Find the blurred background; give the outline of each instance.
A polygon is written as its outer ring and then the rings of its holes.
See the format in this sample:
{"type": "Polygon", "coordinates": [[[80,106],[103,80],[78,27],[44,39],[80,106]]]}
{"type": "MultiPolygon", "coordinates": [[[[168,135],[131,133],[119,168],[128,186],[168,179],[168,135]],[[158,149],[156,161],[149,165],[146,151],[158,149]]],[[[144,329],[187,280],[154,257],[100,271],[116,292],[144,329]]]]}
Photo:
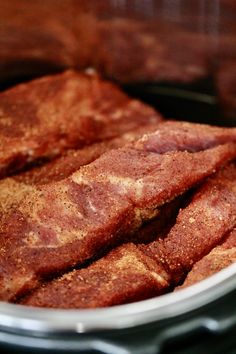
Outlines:
{"type": "Polygon", "coordinates": [[[102,76],[118,82],[132,95],[137,96],[157,107],[169,117],[236,126],[236,1],[232,0],[94,0],[87,1],[79,0],[14,0],[8,1],[0,0],[0,88],[4,89],[18,82],[69,68],[97,70],[102,76]]]}

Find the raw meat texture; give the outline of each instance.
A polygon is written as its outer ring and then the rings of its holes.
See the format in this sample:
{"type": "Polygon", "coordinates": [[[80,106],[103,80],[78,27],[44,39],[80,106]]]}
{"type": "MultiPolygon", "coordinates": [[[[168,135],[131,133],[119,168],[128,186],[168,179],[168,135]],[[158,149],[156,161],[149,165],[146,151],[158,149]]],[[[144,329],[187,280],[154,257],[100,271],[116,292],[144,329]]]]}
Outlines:
{"type": "Polygon", "coordinates": [[[87,164],[97,158],[104,152],[113,148],[117,148],[136,140],[141,134],[154,131],[153,135],[146,134],[133,145],[138,150],[145,150],[151,152],[163,153],[169,151],[181,151],[187,150],[191,152],[202,150],[231,141],[236,141],[236,128],[232,129],[213,127],[205,125],[195,124],[184,122],[176,122],[167,122],[152,124],[141,126],[116,138],[89,146],[79,150],[70,150],[66,152],[60,157],[42,166],[0,181],[0,214],[2,205],[10,207],[11,205],[18,204],[24,199],[27,193],[31,193],[32,189],[30,185],[38,185],[60,180],[67,177],[74,172],[81,166],[87,164]]]}
{"type": "MultiPolygon", "coordinates": [[[[236,223],[236,166],[231,165],[208,180],[196,191],[190,204],[179,213],[176,223],[164,240],[158,239],[149,245],[143,245],[125,244],[109,253],[108,255],[92,264],[87,269],[75,270],[55,280],[44,285],[23,300],[23,304],[34,306],[58,308],[88,308],[110,306],[148,298],[166,292],[185,276],[186,271],[191,269],[193,263],[209,252],[216,244],[222,241],[226,233],[230,231],[236,223]]],[[[227,247],[235,246],[235,239],[228,240],[227,247]]]]}
{"type": "Polygon", "coordinates": [[[221,128],[208,125],[184,122],[170,121],[160,122],[157,130],[152,134],[144,135],[143,138],[134,143],[135,149],[145,150],[151,152],[164,153],[168,151],[184,151],[195,152],[211,148],[217,145],[227,143],[231,141],[236,143],[236,128],[221,128]]]}
{"type": "Polygon", "coordinates": [[[131,130],[147,124],[155,124],[161,120],[160,115],[151,108],[137,100],[129,98],[114,85],[99,79],[97,75],[82,74],[74,71],[68,71],[61,74],[49,76],[19,85],[0,94],[0,178],[39,159],[49,159],[62,154],[68,148],[79,148],[101,140],[113,138],[131,130]]]}
{"type": "Polygon", "coordinates": [[[236,169],[234,163],[218,173],[215,177],[210,178],[198,191],[194,196],[188,207],[180,211],[175,224],[166,238],[150,245],[149,250],[155,259],[160,260],[169,273],[176,284],[190,271],[194,263],[198,261],[214,247],[221,242],[226,233],[236,225],[236,169]]]}
{"type": "Polygon", "coordinates": [[[180,208],[188,199],[189,192],[187,192],[177,197],[172,201],[163,205],[160,209],[157,217],[143,224],[141,228],[135,232],[132,236],[130,234],[126,242],[131,242],[139,244],[142,243],[149,243],[153,241],[158,237],[163,239],[167,235],[171,228],[175,224],[176,217],[180,208]]]}
{"type": "MultiPolygon", "coordinates": [[[[93,161],[105,152],[114,148],[118,148],[131,142],[139,137],[144,133],[151,132],[157,129],[157,124],[152,125],[148,124],[126,133],[116,138],[98,143],[96,143],[78,150],[68,150],[61,156],[47,163],[11,177],[0,180],[0,221],[5,209],[16,208],[17,205],[20,205],[27,195],[30,195],[34,190],[34,185],[41,185],[61,180],[68,177],[82,166],[87,164],[93,161]]],[[[151,229],[149,233],[151,234],[151,229]]]]}
{"type": "Polygon", "coordinates": [[[195,263],[192,269],[188,274],[183,284],[176,289],[180,289],[185,288],[198,282],[205,279],[230,265],[236,262],[236,229],[233,229],[228,236],[225,241],[221,245],[216,247],[208,254],[199,261],[200,262],[195,263]]]}
{"type": "Polygon", "coordinates": [[[88,164],[93,161],[105,152],[117,148],[121,147],[137,139],[145,133],[149,133],[156,130],[160,122],[155,124],[151,124],[143,125],[133,130],[127,132],[115,138],[90,145],[80,149],[68,150],[61,156],[49,162],[12,177],[14,180],[28,184],[35,184],[40,185],[49,183],[53,181],[58,181],[67,177],[84,165],[88,164]]]}
{"type": "Polygon", "coordinates": [[[160,294],[165,291],[169,286],[168,280],[166,280],[166,273],[164,269],[157,266],[156,262],[141,252],[136,245],[130,243],[121,246],[112,251],[106,256],[85,269],[70,272],[59,279],[42,287],[30,296],[21,302],[26,305],[56,308],[92,308],[108,306],[142,300],[160,294]]]}
{"type": "Polygon", "coordinates": [[[236,157],[236,144],[225,144],[208,150],[194,153],[185,152],[172,152],[161,155],[156,153],[132,149],[131,147],[109,151],[90,164],[82,167],[67,179],[35,188],[27,198],[16,208],[6,208],[2,213],[0,229],[0,244],[1,248],[0,267],[1,288],[0,297],[4,300],[9,300],[37,286],[41,278],[63,271],[99,255],[103,248],[112,247],[134,233],[144,222],[152,219],[159,214],[159,207],[172,200],[211,174],[221,166],[236,157]]]}

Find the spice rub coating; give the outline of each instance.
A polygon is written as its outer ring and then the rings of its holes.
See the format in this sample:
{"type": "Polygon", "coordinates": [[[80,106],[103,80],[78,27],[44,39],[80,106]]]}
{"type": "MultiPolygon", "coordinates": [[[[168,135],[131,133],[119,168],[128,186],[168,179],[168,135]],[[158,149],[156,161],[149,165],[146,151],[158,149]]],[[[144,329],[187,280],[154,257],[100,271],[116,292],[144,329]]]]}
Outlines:
{"type": "Polygon", "coordinates": [[[176,284],[191,270],[192,266],[204,256],[213,248],[221,242],[226,233],[230,231],[236,223],[236,168],[233,163],[214,176],[202,185],[194,196],[190,204],[184,209],[180,211],[175,224],[166,238],[153,243],[148,246],[150,253],[156,259],[160,260],[171,275],[176,284]]]}
{"type": "Polygon", "coordinates": [[[183,284],[176,289],[180,289],[185,288],[198,282],[205,279],[230,265],[236,262],[236,228],[234,228],[229,234],[225,241],[220,245],[216,247],[208,254],[199,261],[200,262],[195,263],[192,269],[188,274],[183,284]]]}
{"type": "Polygon", "coordinates": [[[67,177],[84,165],[88,164],[96,159],[105,152],[113,149],[121,147],[141,137],[145,133],[150,133],[157,130],[159,122],[155,124],[146,124],[120,135],[118,137],[95,143],[80,149],[71,149],[67,150],[59,157],[40,166],[31,169],[25,172],[16,175],[12,177],[14,180],[28,184],[35,184],[40,185],[49,183],[53,181],[58,181],[67,177]]]}
{"type": "Polygon", "coordinates": [[[195,153],[183,152],[171,152],[162,155],[133,149],[129,147],[109,151],[90,164],[82,167],[70,177],[61,181],[38,187],[15,208],[6,209],[1,218],[0,231],[0,259],[1,299],[8,300],[35,287],[40,279],[82,263],[86,260],[98,255],[103,247],[112,247],[134,233],[143,223],[156,217],[161,206],[175,198],[211,174],[222,165],[236,156],[236,144],[225,144],[208,150],[195,153]]]}
{"type": "MultiPolygon", "coordinates": [[[[148,298],[166,292],[185,276],[186,269],[190,269],[193,263],[205,254],[224,238],[224,235],[232,229],[236,223],[236,166],[231,165],[218,173],[207,181],[196,191],[192,200],[188,206],[179,212],[176,223],[164,240],[159,238],[149,245],[143,245],[125,244],[118,248],[111,251],[108,255],[92,264],[87,269],[75,270],[43,286],[24,299],[21,303],[33,306],[59,308],[88,308],[110,306],[148,298]]],[[[222,253],[222,248],[232,248],[235,244],[235,236],[231,236],[224,245],[218,248],[222,253]]],[[[207,264],[212,260],[212,255],[207,264]]]]}
{"type": "Polygon", "coordinates": [[[111,251],[108,255],[94,263],[86,269],[76,270],[64,275],[59,279],[42,287],[32,295],[22,301],[22,304],[41,307],[62,308],[92,308],[108,306],[142,300],[154,296],[163,292],[169,286],[168,282],[165,278],[166,275],[164,269],[158,269],[157,264],[150,258],[141,252],[136,245],[129,243],[121,246],[111,251]]]}
{"type": "Polygon", "coordinates": [[[158,124],[151,124],[139,127],[118,137],[105,141],[93,144],[77,150],[68,150],[59,157],[47,163],[16,175],[0,180],[0,220],[1,218],[1,214],[5,210],[20,204],[22,200],[34,190],[34,185],[41,185],[61,180],[68,177],[82,166],[92,162],[106,151],[123,146],[138,138],[143,133],[151,132],[157,129],[158,124]]]}
{"type": "Polygon", "coordinates": [[[107,151],[130,143],[135,149],[140,150],[144,149],[151,152],[162,153],[169,151],[182,151],[186,150],[192,152],[202,150],[231,141],[236,141],[236,129],[232,129],[222,128],[184,122],[165,121],[160,123],[142,125],[129,132],[126,132],[118,137],[88,146],[81,149],[66,151],[58,158],[41,166],[32,169],[26,172],[4,179],[0,183],[0,214],[3,207],[14,205],[16,202],[18,205],[27,193],[32,193],[31,185],[40,185],[60,180],[67,177],[82,166],[91,162],[107,151]],[[143,134],[142,139],[137,139],[143,134]],[[152,132],[152,135],[146,134],[152,132]]]}
{"type": "Polygon", "coordinates": [[[18,85],[0,94],[0,178],[16,171],[28,164],[42,158],[47,159],[58,156],[68,148],[80,148],[91,143],[115,137],[128,131],[149,123],[156,123],[161,120],[161,116],[153,109],[137,100],[131,99],[113,84],[102,80],[96,75],[91,75],[74,71],[67,71],[63,73],[34,80],[28,83],[18,85]]]}

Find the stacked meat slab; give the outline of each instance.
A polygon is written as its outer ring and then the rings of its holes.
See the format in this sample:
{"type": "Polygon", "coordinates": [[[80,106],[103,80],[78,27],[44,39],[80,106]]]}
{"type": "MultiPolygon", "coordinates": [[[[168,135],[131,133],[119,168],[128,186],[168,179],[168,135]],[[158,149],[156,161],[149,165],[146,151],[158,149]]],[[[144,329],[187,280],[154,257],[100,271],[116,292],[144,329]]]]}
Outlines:
{"type": "Polygon", "coordinates": [[[115,86],[103,81],[96,76],[71,71],[23,84],[0,94],[0,162],[2,179],[0,183],[0,300],[45,307],[82,308],[108,306],[136,301],[165,293],[182,284],[187,275],[187,283],[193,272],[198,273],[198,262],[203,262],[206,255],[211,259],[211,253],[215,246],[229,250],[228,257],[233,263],[234,231],[236,223],[236,129],[214,127],[182,122],[164,121],[156,111],[140,102],[129,98],[115,86]]]}

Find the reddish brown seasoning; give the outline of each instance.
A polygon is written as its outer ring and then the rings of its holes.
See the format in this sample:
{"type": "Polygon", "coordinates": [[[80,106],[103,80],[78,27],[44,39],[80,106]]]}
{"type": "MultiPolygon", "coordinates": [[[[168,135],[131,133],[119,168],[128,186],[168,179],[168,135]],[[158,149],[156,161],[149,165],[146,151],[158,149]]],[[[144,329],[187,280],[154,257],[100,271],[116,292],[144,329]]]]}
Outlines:
{"type": "Polygon", "coordinates": [[[50,158],[61,155],[68,148],[79,148],[98,141],[115,137],[146,124],[155,124],[161,120],[160,115],[151,108],[137,100],[129,98],[113,84],[103,81],[96,75],[83,74],[73,71],[68,71],[63,73],[38,79],[25,84],[21,84],[0,94],[0,178],[19,169],[32,162],[41,158],[50,158]]]}
{"type": "MultiPolygon", "coordinates": [[[[159,239],[148,245],[142,245],[126,244],[112,251],[105,257],[92,264],[87,268],[71,272],[43,286],[22,301],[25,305],[58,308],[89,308],[109,306],[136,301],[162,294],[184,277],[186,271],[191,269],[192,265],[223,239],[224,235],[236,225],[236,167],[231,165],[207,181],[198,189],[189,205],[179,213],[175,224],[164,240],[159,239]]],[[[218,250],[235,247],[235,233],[234,231],[224,245],[218,248],[218,250]]],[[[208,264],[212,264],[212,257],[211,252],[203,263],[196,264],[198,271],[200,264],[205,272],[208,264]]],[[[235,248],[230,261],[235,258],[235,248]]],[[[218,252],[213,261],[219,260],[218,252]]],[[[221,262],[219,268],[228,262],[221,262]]]]}
{"type": "Polygon", "coordinates": [[[209,175],[229,160],[236,156],[236,144],[226,144],[208,150],[194,153],[182,152],[172,152],[161,155],[156,153],[138,150],[128,147],[109,151],[90,164],[81,168],[70,177],[59,182],[53,183],[33,189],[30,195],[24,199],[18,207],[3,210],[0,228],[0,248],[1,256],[0,261],[1,299],[9,300],[29,289],[33,288],[39,283],[40,279],[56,272],[63,271],[97,255],[105,247],[112,247],[126,237],[133,234],[144,222],[153,219],[159,212],[159,207],[172,200],[209,175]]]}
{"type": "Polygon", "coordinates": [[[221,245],[216,247],[208,254],[193,266],[193,268],[188,274],[182,286],[180,286],[176,289],[181,289],[187,287],[196,283],[210,276],[232,264],[236,261],[236,229],[233,229],[228,236],[225,241],[221,245]]]}

